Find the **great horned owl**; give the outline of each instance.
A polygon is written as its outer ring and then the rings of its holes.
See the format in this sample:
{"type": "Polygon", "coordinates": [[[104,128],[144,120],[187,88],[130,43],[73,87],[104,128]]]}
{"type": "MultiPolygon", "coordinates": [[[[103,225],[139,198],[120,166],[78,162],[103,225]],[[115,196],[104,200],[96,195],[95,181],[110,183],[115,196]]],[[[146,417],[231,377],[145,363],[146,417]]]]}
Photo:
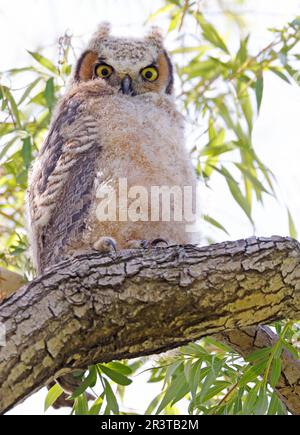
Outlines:
{"type": "Polygon", "coordinates": [[[131,247],[147,246],[147,241],[164,239],[179,244],[191,242],[190,234],[185,231],[185,223],[157,219],[151,220],[151,200],[148,219],[132,221],[120,218],[121,204],[117,193],[117,220],[100,221],[97,215],[98,193],[108,186],[116,190],[120,179],[125,179],[128,187],[144,186],[149,193],[151,186],[196,186],[194,171],[184,144],[183,119],[176,109],[173,99],[173,67],[159,31],[153,28],[144,39],[112,37],[108,25],[102,25],[94,35],[87,48],[77,62],[68,90],[56,108],[48,136],[31,170],[28,198],[31,241],[34,262],[38,273],[72,254],[96,249],[103,250],[117,245],[120,250],[131,247]]]}

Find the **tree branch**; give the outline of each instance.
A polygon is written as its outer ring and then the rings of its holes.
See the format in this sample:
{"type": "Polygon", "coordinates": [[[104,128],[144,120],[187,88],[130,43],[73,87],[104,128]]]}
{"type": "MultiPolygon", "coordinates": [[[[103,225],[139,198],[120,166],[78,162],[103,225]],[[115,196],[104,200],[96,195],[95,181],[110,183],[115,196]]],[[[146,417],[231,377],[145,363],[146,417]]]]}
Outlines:
{"type": "Polygon", "coordinates": [[[182,345],[208,335],[288,318],[300,320],[300,244],[289,238],[272,237],[227,242],[206,247],[178,246],[141,251],[123,251],[111,256],[104,256],[97,253],[84,254],[66,261],[49,269],[44,275],[25,286],[0,306],[0,321],[5,325],[7,333],[7,346],[0,349],[0,412],[4,413],[55,378],[76,368],[86,368],[89,364],[158,353],[182,345]]]}
{"type": "MultiPolygon", "coordinates": [[[[227,344],[244,357],[246,357],[257,350],[275,345],[278,340],[278,336],[269,328],[265,326],[254,326],[239,330],[234,330],[220,333],[215,336],[216,339],[227,344]]],[[[300,360],[296,360],[288,351],[284,350],[281,357],[282,361],[282,366],[281,375],[277,384],[276,391],[278,396],[292,414],[296,415],[300,415],[300,360]]]]}

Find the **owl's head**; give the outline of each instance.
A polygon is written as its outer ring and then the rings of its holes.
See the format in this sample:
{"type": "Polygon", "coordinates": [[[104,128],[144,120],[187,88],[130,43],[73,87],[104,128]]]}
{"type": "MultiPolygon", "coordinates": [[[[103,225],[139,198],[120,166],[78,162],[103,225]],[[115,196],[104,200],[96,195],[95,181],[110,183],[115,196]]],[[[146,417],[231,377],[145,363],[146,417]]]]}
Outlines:
{"type": "Polygon", "coordinates": [[[163,44],[163,39],[161,33],[158,28],[153,28],[147,36],[143,39],[115,37],[110,35],[110,26],[106,23],[101,25],[90,42],[86,50],[79,59],[76,66],[74,78],[76,82],[84,82],[92,80],[103,79],[111,86],[117,89],[124,94],[134,96],[149,92],[172,94],[173,90],[173,69],[172,64],[163,44]]]}

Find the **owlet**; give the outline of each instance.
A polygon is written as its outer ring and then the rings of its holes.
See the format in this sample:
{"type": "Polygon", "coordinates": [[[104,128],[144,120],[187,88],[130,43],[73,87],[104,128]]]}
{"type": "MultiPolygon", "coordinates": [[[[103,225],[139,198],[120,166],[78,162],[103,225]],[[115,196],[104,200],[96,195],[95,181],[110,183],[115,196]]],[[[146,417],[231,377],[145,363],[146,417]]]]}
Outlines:
{"type": "Polygon", "coordinates": [[[111,37],[109,26],[104,23],[97,31],[76,64],[68,90],[57,106],[48,135],[32,167],[28,192],[29,226],[34,263],[38,273],[42,273],[45,268],[77,253],[93,250],[105,251],[114,248],[122,249],[152,246],[161,241],[183,244],[192,242],[192,234],[186,231],[186,219],[180,211],[185,201],[184,191],[190,192],[187,187],[195,188],[196,182],[194,171],[184,141],[183,118],[176,109],[173,98],[173,67],[159,31],[154,28],[144,39],[111,37]]]}

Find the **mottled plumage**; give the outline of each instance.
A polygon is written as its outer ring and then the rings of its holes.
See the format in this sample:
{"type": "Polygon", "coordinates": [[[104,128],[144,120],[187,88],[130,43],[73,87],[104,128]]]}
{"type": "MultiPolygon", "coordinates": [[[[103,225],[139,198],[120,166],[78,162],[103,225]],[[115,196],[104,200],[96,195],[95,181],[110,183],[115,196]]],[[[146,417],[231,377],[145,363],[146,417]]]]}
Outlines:
{"type": "Polygon", "coordinates": [[[93,38],[77,63],[69,89],[56,108],[48,136],[32,168],[28,196],[31,243],[34,262],[38,272],[72,254],[98,248],[102,236],[116,240],[119,249],[129,247],[132,240],[150,240],[161,238],[178,243],[189,243],[192,237],[186,232],[184,222],[101,222],[96,218],[97,192],[108,185],[116,189],[120,178],[127,179],[128,186],[144,186],[149,190],[151,186],[196,186],[194,172],[184,145],[183,122],[181,115],[176,110],[173,100],[173,70],[159,33],[155,29],[144,39],[127,39],[110,36],[108,26],[102,26],[93,38]],[[107,78],[99,78],[96,73],[99,64],[107,78]],[[153,82],[147,79],[151,73],[158,76],[153,82]]]}

